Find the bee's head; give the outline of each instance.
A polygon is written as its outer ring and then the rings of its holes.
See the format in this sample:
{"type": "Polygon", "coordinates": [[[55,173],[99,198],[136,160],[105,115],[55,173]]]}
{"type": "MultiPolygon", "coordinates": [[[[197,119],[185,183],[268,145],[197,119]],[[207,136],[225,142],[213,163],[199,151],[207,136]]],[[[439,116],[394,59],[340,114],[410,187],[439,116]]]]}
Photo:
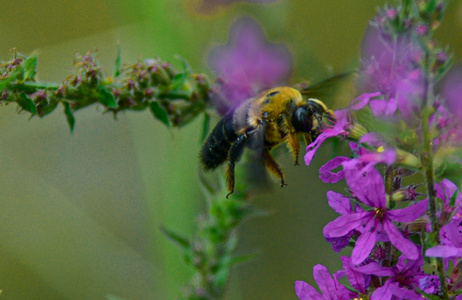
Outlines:
{"type": "Polygon", "coordinates": [[[296,131],[309,133],[315,130],[321,126],[321,121],[323,116],[327,116],[330,120],[331,113],[324,103],[319,100],[315,99],[310,99],[303,105],[298,107],[295,111],[292,117],[292,124],[296,131]]]}

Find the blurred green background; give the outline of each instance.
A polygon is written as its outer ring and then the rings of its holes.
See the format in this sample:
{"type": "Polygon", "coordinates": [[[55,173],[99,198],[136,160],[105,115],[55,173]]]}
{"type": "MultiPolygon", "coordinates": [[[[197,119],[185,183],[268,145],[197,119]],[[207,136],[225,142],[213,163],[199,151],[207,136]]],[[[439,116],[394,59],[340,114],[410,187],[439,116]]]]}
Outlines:
{"type": "MultiPolygon", "coordinates": [[[[180,130],[168,130],[147,112],[121,114],[117,120],[93,107],[78,112],[75,131],[70,135],[63,112],[57,111],[43,119],[29,119],[27,114],[16,114],[16,107],[9,105],[0,108],[1,148],[0,201],[0,287],[3,291],[2,299],[103,299],[111,295],[126,299],[173,299],[179,297],[192,272],[182,262],[181,254],[158,230],[160,223],[189,236],[193,231],[196,215],[204,209],[198,178],[198,156],[201,119],[180,130]]],[[[195,8],[201,0],[83,0],[79,1],[63,0],[1,0],[0,28],[2,35],[0,58],[9,59],[9,50],[15,46],[20,53],[30,54],[36,49],[39,55],[38,78],[42,81],[61,81],[70,74],[75,53],[97,48],[99,60],[105,70],[111,74],[118,46],[122,49],[122,62],[134,63],[138,57],[158,57],[171,62],[177,54],[188,60],[195,72],[211,75],[207,65],[207,52],[214,46],[227,43],[229,27],[241,16],[249,16],[258,21],[270,41],[287,45],[292,52],[294,63],[293,83],[308,79],[316,81],[328,76],[357,68],[362,36],[378,5],[383,5],[385,1],[330,1],[282,0],[259,5],[242,2],[219,8],[213,14],[198,14],[195,8]]],[[[341,264],[323,237],[322,228],[337,215],[327,206],[325,194],[332,186],[321,184],[316,171],[330,157],[327,150],[319,152],[312,166],[293,167],[292,157],[283,153],[277,157],[285,172],[289,186],[281,190],[276,183],[273,192],[260,195],[251,201],[254,205],[271,213],[268,217],[253,219],[240,228],[239,253],[258,253],[257,259],[240,266],[233,272],[227,299],[296,299],[293,286],[295,280],[312,281],[312,267],[321,262],[334,273],[341,264]]],[[[458,62],[462,56],[462,3],[452,0],[445,20],[437,36],[442,45],[450,45],[458,62]]]]}

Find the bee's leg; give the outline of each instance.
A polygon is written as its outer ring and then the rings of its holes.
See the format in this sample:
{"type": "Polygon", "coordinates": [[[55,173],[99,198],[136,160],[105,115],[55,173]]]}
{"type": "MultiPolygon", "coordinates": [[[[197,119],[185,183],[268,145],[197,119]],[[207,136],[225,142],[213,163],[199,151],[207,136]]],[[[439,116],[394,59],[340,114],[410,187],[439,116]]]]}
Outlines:
{"type": "Polygon", "coordinates": [[[286,141],[290,151],[291,151],[294,157],[294,163],[295,165],[299,165],[299,164],[300,142],[293,126],[286,116],[283,115],[283,119],[284,121],[282,126],[284,131],[285,131],[285,141],[286,141]]]}
{"type": "Polygon", "coordinates": [[[264,153],[265,163],[268,170],[280,180],[281,180],[281,186],[282,188],[284,185],[288,185],[284,182],[284,174],[281,168],[271,155],[269,151],[270,150],[265,150],[264,153]]]}
{"type": "Polygon", "coordinates": [[[294,132],[292,132],[287,135],[287,144],[291,152],[293,153],[295,161],[294,165],[299,165],[299,159],[300,147],[300,143],[297,134],[294,132]]]}
{"type": "Polygon", "coordinates": [[[314,140],[313,139],[311,134],[307,133],[303,136],[305,136],[305,140],[307,145],[311,144],[314,140]]]}
{"type": "Polygon", "coordinates": [[[231,147],[228,155],[229,163],[226,171],[227,179],[227,188],[229,192],[226,197],[227,198],[234,192],[235,178],[235,163],[239,161],[240,157],[241,157],[247,141],[247,134],[243,134],[238,137],[236,141],[231,147]]]}

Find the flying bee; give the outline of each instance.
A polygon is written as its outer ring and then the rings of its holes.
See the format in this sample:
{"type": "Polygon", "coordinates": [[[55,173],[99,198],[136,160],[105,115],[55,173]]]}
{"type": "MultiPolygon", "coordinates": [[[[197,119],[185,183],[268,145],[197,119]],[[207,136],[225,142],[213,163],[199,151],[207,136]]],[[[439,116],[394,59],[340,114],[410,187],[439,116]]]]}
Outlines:
{"type": "Polygon", "coordinates": [[[227,172],[227,182],[228,196],[234,192],[235,177],[234,173],[235,167],[246,147],[257,151],[261,151],[267,170],[281,181],[281,186],[285,186],[284,174],[281,168],[271,155],[270,150],[282,143],[287,143],[289,149],[293,154],[295,161],[295,165],[298,165],[298,159],[300,150],[299,135],[304,134],[307,143],[312,142],[319,135],[323,117],[333,122],[334,116],[322,101],[313,98],[305,100],[297,89],[286,87],[278,87],[263,92],[256,97],[248,100],[224,116],[212,131],[204,143],[200,156],[205,170],[213,170],[228,160],[227,172]]]}

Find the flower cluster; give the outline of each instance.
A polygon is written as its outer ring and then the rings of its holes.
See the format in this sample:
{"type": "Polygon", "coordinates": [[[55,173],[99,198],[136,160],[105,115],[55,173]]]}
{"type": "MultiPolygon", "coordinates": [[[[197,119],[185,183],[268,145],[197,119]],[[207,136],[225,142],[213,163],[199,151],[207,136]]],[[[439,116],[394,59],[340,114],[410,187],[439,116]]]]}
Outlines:
{"type": "Polygon", "coordinates": [[[186,62],[180,60],[184,70],[178,71],[169,63],[156,59],[147,59],[128,66],[121,73],[120,53],[116,60],[113,76],[105,76],[96,59],[96,51],[90,51],[85,55],[77,55],[74,65],[74,72],[59,84],[40,83],[36,81],[37,55],[28,57],[18,54],[14,51],[11,61],[0,63],[0,101],[5,104],[16,102],[21,110],[42,117],[54,111],[60,103],[64,106],[64,112],[72,131],[75,121],[74,112],[78,110],[97,103],[104,106],[105,110],[111,112],[115,115],[120,111],[129,110],[139,111],[149,108],[155,117],[167,126],[182,126],[204,112],[209,98],[209,83],[205,75],[193,74],[186,62]]]}
{"type": "Polygon", "coordinates": [[[335,111],[336,124],[323,126],[321,135],[308,146],[305,162],[310,164],[321,144],[328,138],[337,137],[350,140],[351,157],[337,156],[320,168],[320,179],[327,183],[335,183],[344,179],[348,187],[345,195],[330,190],[327,194],[329,204],[340,216],[326,225],[322,233],[335,251],[339,252],[347,246],[353,246],[351,256],[342,256],[343,268],[332,276],[323,265],[314,266],[314,278],[321,292],[304,281],[295,282],[296,295],[301,299],[444,299],[462,299],[462,195],[457,187],[461,181],[462,160],[460,154],[462,132],[460,113],[462,73],[458,67],[449,70],[452,61],[447,52],[438,47],[431,35],[442,19],[446,6],[444,1],[423,0],[419,1],[403,1],[401,5],[387,6],[379,12],[366,33],[363,43],[362,67],[360,73],[361,87],[365,93],[353,100],[347,108],[335,111]],[[349,283],[346,287],[339,280],[345,276],[349,283]],[[417,191],[425,183],[426,193],[417,191]],[[404,180],[412,184],[402,187],[404,180]]]}

